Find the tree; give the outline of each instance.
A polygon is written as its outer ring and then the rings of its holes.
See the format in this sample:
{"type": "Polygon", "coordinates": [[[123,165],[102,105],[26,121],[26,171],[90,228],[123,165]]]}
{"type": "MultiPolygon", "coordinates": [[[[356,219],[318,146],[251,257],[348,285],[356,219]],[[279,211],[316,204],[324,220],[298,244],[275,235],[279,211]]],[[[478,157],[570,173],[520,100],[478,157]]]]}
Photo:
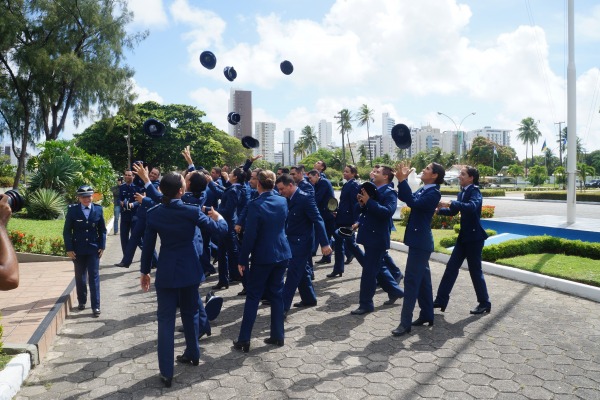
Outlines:
{"type": "Polygon", "coordinates": [[[537,165],[530,167],[530,173],[528,179],[529,182],[534,186],[539,186],[543,184],[548,178],[547,169],[543,166],[537,165]]]}
{"type": "Polygon", "coordinates": [[[577,164],[578,170],[578,174],[581,179],[581,185],[585,190],[585,186],[586,178],[589,176],[594,176],[595,174],[595,170],[593,167],[583,163],[579,163],[577,164]]]}
{"type": "Polygon", "coordinates": [[[125,0],[95,0],[13,1],[2,1],[2,12],[0,16],[0,101],[1,117],[10,128],[13,150],[19,161],[15,183],[15,187],[22,173],[28,145],[37,140],[36,133],[43,131],[47,140],[55,140],[63,130],[69,110],[73,112],[75,124],[96,109],[105,115],[127,91],[133,72],[128,66],[122,64],[124,48],[132,49],[147,33],[128,34],[126,28],[132,18],[125,0]]]}
{"type": "Polygon", "coordinates": [[[523,175],[524,170],[522,166],[517,164],[513,164],[508,167],[507,172],[508,175],[514,177],[515,181],[515,188],[517,185],[517,177],[523,175]]]}
{"type": "Polygon", "coordinates": [[[558,166],[554,171],[555,183],[558,184],[562,185],[563,190],[565,188],[566,178],[566,169],[562,166],[558,166]]]}
{"type": "Polygon", "coordinates": [[[366,147],[363,143],[363,145],[359,146],[358,152],[359,156],[359,165],[361,166],[365,166],[367,163],[367,158],[368,156],[366,147]]]}
{"type": "Polygon", "coordinates": [[[133,160],[142,160],[153,166],[157,166],[164,170],[181,169],[188,167],[180,153],[185,146],[190,145],[195,165],[209,168],[216,165],[236,166],[242,164],[251,152],[242,147],[240,141],[219,130],[210,123],[202,122],[203,112],[192,106],[175,104],[163,105],[153,102],[148,102],[136,105],[135,118],[127,118],[122,114],[98,121],[76,137],[77,144],[88,152],[98,154],[108,158],[116,169],[122,170],[130,166],[127,159],[126,138],[130,126],[132,153],[133,160]],[[150,138],[143,132],[142,125],[150,117],[155,118],[165,124],[166,132],[162,138],[150,138]]]}
{"type": "Polygon", "coordinates": [[[367,129],[368,147],[368,157],[371,168],[373,165],[373,160],[371,152],[370,139],[370,134],[369,129],[370,123],[375,121],[373,117],[374,111],[373,109],[369,109],[367,105],[363,104],[359,110],[357,116],[357,120],[359,128],[366,125],[367,129]]]}
{"type": "Polygon", "coordinates": [[[342,136],[342,161],[343,163],[342,168],[345,168],[346,162],[345,148],[344,137],[347,133],[352,130],[352,124],[351,126],[352,116],[351,112],[347,109],[340,110],[335,118],[338,120],[338,128],[342,136]]]}
{"type": "Polygon", "coordinates": [[[533,157],[533,145],[538,142],[539,138],[541,137],[541,133],[535,121],[532,117],[527,117],[522,120],[520,125],[518,129],[519,133],[516,137],[520,140],[525,144],[526,148],[525,170],[525,174],[527,177],[527,159],[528,155],[527,152],[528,148],[527,145],[531,143],[532,153],[533,157]]]}
{"type": "Polygon", "coordinates": [[[600,150],[596,150],[586,155],[586,163],[594,168],[597,174],[600,170],[600,150]]]}
{"type": "Polygon", "coordinates": [[[484,137],[479,136],[474,139],[470,150],[466,154],[465,160],[472,165],[476,165],[481,164],[490,166],[495,165],[497,168],[503,166],[512,164],[516,162],[516,153],[514,149],[508,146],[502,146],[484,137]],[[494,147],[496,148],[497,156],[494,155],[494,147]],[[494,163],[491,157],[495,157],[494,163]]]}
{"type": "Polygon", "coordinates": [[[301,131],[300,141],[302,141],[303,145],[308,153],[314,153],[317,149],[319,147],[319,143],[315,128],[307,125],[301,131]]]}

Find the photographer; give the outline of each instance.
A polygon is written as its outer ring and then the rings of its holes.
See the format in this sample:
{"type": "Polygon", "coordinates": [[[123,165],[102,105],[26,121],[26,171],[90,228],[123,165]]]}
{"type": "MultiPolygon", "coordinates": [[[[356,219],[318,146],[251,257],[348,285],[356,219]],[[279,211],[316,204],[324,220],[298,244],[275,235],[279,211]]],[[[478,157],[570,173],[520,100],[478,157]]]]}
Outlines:
{"type": "Polygon", "coordinates": [[[19,284],[19,267],[16,254],[9,237],[6,226],[11,216],[12,212],[8,202],[8,196],[4,195],[0,199],[0,290],[6,291],[17,288],[19,284]]]}

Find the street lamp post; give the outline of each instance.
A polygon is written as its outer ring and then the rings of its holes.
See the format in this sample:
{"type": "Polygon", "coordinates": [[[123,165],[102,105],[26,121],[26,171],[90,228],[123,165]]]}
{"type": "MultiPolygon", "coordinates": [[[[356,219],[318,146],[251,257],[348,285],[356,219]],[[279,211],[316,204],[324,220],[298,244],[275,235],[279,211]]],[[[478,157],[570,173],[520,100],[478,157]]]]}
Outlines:
{"type": "MultiPolygon", "coordinates": [[[[438,115],[442,115],[448,118],[455,126],[457,134],[458,135],[460,131],[460,128],[465,119],[469,117],[476,114],[476,112],[473,112],[468,114],[462,119],[458,125],[455,122],[451,117],[444,113],[438,111],[437,113],[438,115]]],[[[464,148],[465,144],[464,139],[464,134],[461,138],[459,157],[459,161],[462,156],[465,149],[464,148]]]]}

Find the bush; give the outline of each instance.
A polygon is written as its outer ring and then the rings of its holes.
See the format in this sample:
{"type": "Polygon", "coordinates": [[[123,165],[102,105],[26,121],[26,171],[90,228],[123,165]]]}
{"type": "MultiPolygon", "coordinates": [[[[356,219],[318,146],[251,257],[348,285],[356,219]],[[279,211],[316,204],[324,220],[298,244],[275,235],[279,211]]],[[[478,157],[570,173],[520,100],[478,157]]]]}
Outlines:
{"type": "Polygon", "coordinates": [[[27,195],[27,209],[29,218],[47,220],[55,219],[64,212],[66,205],[64,200],[59,193],[51,189],[39,189],[27,195]]]}
{"type": "MultiPolygon", "coordinates": [[[[454,228],[456,231],[456,225],[460,225],[460,212],[456,216],[445,216],[434,214],[432,221],[431,228],[434,229],[450,229],[454,228]]],[[[410,214],[410,207],[404,206],[401,210],[401,216],[400,225],[405,226],[407,225],[410,214]]],[[[489,206],[482,206],[482,211],[481,218],[492,218],[494,214],[495,206],[487,205],[489,206]]]]}
{"type": "MultiPolygon", "coordinates": [[[[505,189],[479,189],[483,197],[505,197],[505,189]]],[[[447,188],[441,187],[440,191],[442,195],[451,196],[455,196],[459,193],[460,189],[458,188],[447,188]]]]}
{"type": "MultiPolygon", "coordinates": [[[[440,239],[439,245],[443,247],[447,248],[455,246],[458,239],[458,234],[452,236],[440,239]]],[[[497,235],[497,231],[490,229],[486,229],[485,231],[488,236],[489,237],[497,235]]],[[[460,225],[455,225],[454,229],[457,234],[460,229],[460,225]],[[458,226],[458,231],[457,229],[458,226]]]]}
{"type": "Polygon", "coordinates": [[[14,186],[13,185],[14,181],[14,177],[0,176],[0,187],[6,188],[14,186]]]}
{"type": "MultiPolygon", "coordinates": [[[[562,200],[566,201],[567,195],[566,191],[558,191],[538,192],[534,192],[524,193],[524,199],[535,199],[558,200],[562,200]]],[[[600,192],[577,192],[576,195],[577,200],[579,201],[600,202],[600,192]]]]}
{"type": "Polygon", "coordinates": [[[499,259],[507,258],[529,254],[538,254],[545,253],[571,255],[600,260],[600,243],[583,242],[579,240],[570,240],[549,236],[533,236],[525,238],[507,241],[499,244],[484,247],[483,252],[483,260],[493,262],[499,259]]]}

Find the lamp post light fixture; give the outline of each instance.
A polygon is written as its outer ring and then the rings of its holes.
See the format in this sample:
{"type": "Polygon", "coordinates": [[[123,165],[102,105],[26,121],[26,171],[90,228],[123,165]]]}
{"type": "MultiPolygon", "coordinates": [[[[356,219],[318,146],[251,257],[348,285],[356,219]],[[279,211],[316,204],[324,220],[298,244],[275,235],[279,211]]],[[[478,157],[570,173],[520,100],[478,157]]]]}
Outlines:
{"type": "MultiPolygon", "coordinates": [[[[438,115],[442,115],[448,118],[454,125],[456,129],[457,135],[458,135],[460,131],[460,127],[461,127],[464,120],[471,116],[476,114],[476,112],[473,112],[468,114],[462,119],[458,125],[455,122],[451,117],[444,113],[438,111],[437,113],[438,115]]],[[[459,155],[459,161],[465,151],[465,146],[464,135],[462,135],[461,138],[460,148],[459,155]]]]}

